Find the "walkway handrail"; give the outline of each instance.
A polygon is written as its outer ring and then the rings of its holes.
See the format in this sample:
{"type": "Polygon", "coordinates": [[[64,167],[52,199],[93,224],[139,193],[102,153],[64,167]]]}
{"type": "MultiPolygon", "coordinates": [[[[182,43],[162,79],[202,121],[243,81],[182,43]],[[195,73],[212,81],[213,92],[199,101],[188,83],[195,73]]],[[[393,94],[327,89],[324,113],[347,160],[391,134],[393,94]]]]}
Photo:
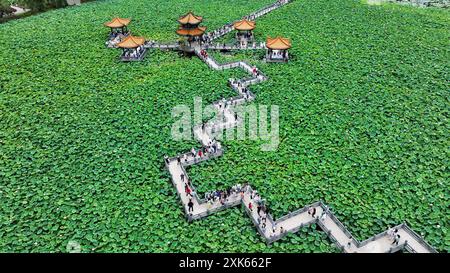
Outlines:
{"type": "MultiPolygon", "coordinates": [[[[270,12],[291,2],[293,1],[291,0],[286,0],[284,1],[278,1],[265,7],[261,8],[261,9],[246,16],[243,17],[245,18],[250,18],[253,20],[262,16],[270,12]]],[[[233,24],[240,20],[236,20],[231,23],[227,24],[216,30],[211,32],[209,32],[205,35],[211,36],[210,42],[211,40],[211,42],[227,34],[233,30],[233,24]],[[217,31],[221,34],[217,34],[213,36],[212,35],[212,34],[217,31]]]]}
{"type": "MultiPolygon", "coordinates": [[[[424,241],[418,234],[413,231],[404,223],[397,227],[410,235],[408,239],[412,238],[424,248],[414,247],[418,245],[406,240],[402,243],[394,247],[390,244],[386,244],[385,236],[388,235],[386,231],[376,235],[360,243],[351,234],[322,201],[319,201],[289,213],[275,221],[270,213],[266,215],[269,225],[268,224],[264,230],[260,224],[261,219],[249,208],[245,198],[251,204],[255,204],[247,192],[241,196],[235,195],[228,197],[232,199],[221,200],[224,204],[214,204],[212,208],[207,205],[206,199],[200,198],[194,186],[190,184],[192,195],[198,208],[197,212],[189,213],[187,207],[187,197],[180,194],[181,185],[177,184],[177,180],[182,183],[181,178],[174,176],[183,173],[186,182],[190,180],[184,167],[192,165],[208,159],[223,155],[223,150],[216,153],[197,159],[193,158],[193,163],[187,162],[178,165],[177,161],[169,158],[165,160],[166,167],[169,171],[174,170],[172,174],[172,182],[177,189],[177,193],[182,203],[188,219],[190,221],[207,216],[215,212],[242,204],[246,212],[250,217],[257,230],[266,241],[267,243],[271,243],[289,234],[297,232],[305,226],[316,223],[338,247],[343,251],[349,251],[355,246],[357,251],[373,251],[371,246],[365,246],[372,242],[377,241],[385,245],[374,250],[389,252],[394,252],[404,249],[413,252],[419,251],[430,252],[436,252],[433,248],[424,241]],[[329,219],[319,217],[320,219],[305,214],[311,206],[320,207],[321,211],[326,213],[329,219]],[[282,233],[279,225],[284,226],[282,233]],[[345,248],[348,243],[348,249],[345,248]],[[274,228],[278,229],[273,232],[274,228]]],[[[235,68],[240,68],[250,74],[250,77],[238,80],[244,87],[264,81],[268,79],[265,75],[258,71],[258,76],[253,75],[253,67],[244,61],[232,62],[220,64],[210,56],[203,56],[197,47],[194,51],[196,55],[210,67],[216,70],[221,70],[235,68]]],[[[222,129],[237,125],[240,121],[230,117],[232,114],[226,107],[224,114],[225,120],[215,127],[222,129]]],[[[277,1],[276,3],[264,9],[253,15],[255,18],[264,14],[276,8],[284,5],[291,1],[277,1]]],[[[238,96],[228,99],[231,104],[242,103],[248,100],[254,99],[254,95],[250,98],[244,97],[243,92],[238,92],[238,96]]],[[[202,142],[212,138],[205,131],[204,135],[198,135],[197,137],[202,142]]],[[[239,91],[236,85],[230,84],[234,90],[239,91]]],[[[228,32],[231,26],[227,25],[223,28],[228,32]]],[[[194,126],[194,130],[198,130],[199,126],[194,126]]]]}
{"type": "Polygon", "coordinates": [[[406,232],[430,252],[433,253],[437,253],[437,251],[420,236],[414,231],[405,223],[403,223],[402,226],[403,230],[406,232]]]}

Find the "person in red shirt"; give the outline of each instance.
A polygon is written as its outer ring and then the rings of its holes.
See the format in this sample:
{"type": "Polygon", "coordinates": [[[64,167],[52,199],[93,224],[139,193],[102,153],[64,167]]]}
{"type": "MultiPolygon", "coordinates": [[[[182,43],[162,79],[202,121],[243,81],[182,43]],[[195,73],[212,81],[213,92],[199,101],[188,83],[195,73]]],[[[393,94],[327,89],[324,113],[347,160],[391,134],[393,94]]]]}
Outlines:
{"type": "Polygon", "coordinates": [[[185,191],[187,196],[191,195],[191,191],[190,187],[186,184],[185,187],[185,191]]]}

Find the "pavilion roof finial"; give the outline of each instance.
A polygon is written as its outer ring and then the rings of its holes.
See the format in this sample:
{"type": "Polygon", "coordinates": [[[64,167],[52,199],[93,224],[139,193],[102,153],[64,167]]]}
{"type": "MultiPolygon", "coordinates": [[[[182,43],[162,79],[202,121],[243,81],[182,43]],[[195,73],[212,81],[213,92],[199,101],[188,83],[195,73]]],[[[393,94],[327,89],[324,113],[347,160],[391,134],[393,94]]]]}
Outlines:
{"type": "Polygon", "coordinates": [[[188,13],[182,16],[178,19],[178,22],[181,24],[189,24],[194,25],[199,24],[203,21],[203,17],[195,15],[192,11],[189,11],[188,13]]]}

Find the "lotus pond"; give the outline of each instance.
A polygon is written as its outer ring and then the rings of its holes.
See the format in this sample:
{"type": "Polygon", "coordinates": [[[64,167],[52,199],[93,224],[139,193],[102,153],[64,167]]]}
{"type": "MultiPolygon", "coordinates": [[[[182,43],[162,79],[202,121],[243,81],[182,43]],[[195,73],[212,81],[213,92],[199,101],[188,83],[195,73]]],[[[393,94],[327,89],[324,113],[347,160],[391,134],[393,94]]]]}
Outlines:
{"type": "MultiPolygon", "coordinates": [[[[268,4],[273,0],[238,1],[234,0],[168,0],[144,1],[111,0],[90,2],[79,7],[56,10],[0,25],[0,252],[65,252],[68,241],[78,241],[85,252],[337,252],[333,244],[312,226],[267,247],[241,208],[227,210],[190,224],[186,222],[182,209],[162,160],[163,155],[175,155],[199,145],[196,141],[172,141],[170,132],[173,121],[171,109],[178,104],[192,105],[194,97],[202,96],[204,104],[235,94],[226,86],[227,78],[244,76],[240,71],[214,72],[196,58],[182,58],[173,52],[152,51],[143,63],[118,63],[119,51],[105,48],[104,44],[108,30],[101,25],[115,16],[132,17],[132,32],[159,41],[175,41],[176,18],[190,9],[203,16],[207,27],[213,29],[268,4]]],[[[404,221],[440,251],[448,252],[450,248],[449,228],[448,117],[450,15],[448,10],[424,9],[392,5],[369,6],[357,0],[298,0],[257,20],[256,38],[281,35],[293,39],[292,60],[289,64],[266,64],[260,61],[261,54],[214,55],[221,61],[248,59],[269,76],[270,80],[251,89],[258,95],[254,103],[280,106],[280,146],[276,152],[262,152],[257,141],[225,141],[226,153],[222,158],[189,168],[188,172],[200,192],[249,181],[267,199],[275,217],[320,199],[329,204],[339,218],[358,239],[362,240],[404,221]]]]}

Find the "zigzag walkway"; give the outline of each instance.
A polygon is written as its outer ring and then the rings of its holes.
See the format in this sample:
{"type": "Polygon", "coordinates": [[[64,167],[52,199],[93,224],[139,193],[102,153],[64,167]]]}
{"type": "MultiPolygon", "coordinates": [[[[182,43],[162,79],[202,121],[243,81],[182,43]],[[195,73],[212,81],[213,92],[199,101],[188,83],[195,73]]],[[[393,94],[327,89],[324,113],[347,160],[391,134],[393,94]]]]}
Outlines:
{"type": "MultiPolygon", "coordinates": [[[[270,12],[290,3],[293,0],[281,0],[252,13],[244,17],[249,20],[254,20],[260,17],[265,15],[270,12]]],[[[233,23],[227,24],[222,27],[211,32],[205,34],[209,39],[211,41],[215,40],[224,36],[234,30],[233,25],[234,21],[233,23]]]]}
{"type": "Polygon", "coordinates": [[[266,47],[265,43],[251,44],[250,43],[247,47],[243,47],[239,45],[227,44],[220,44],[216,43],[218,44],[209,44],[204,46],[204,49],[207,50],[257,50],[266,49],[266,47]]]}
{"type": "MultiPolygon", "coordinates": [[[[260,72],[254,75],[252,66],[245,62],[241,61],[223,64],[219,64],[212,58],[208,56],[202,56],[201,51],[207,49],[221,49],[219,45],[215,48],[211,45],[211,41],[225,35],[233,30],[233,24],[227,24],[218,30],[208,33],[209,42],[204,45],[194,45],[194,53],[212,69],[217,70],[240,68],[252,76],[239,80],[229,80],[229,85],[239,94],[235,97],[213,103],[220,117],[203,125],[196,125],[193,129],[196,138],[201,142],[203,147],[216,147],[212,151],[201,155],[192,152],[188,152],[172,158],[165,157],[165,165],[171,175],[172,182],[176,189],[189,221],[200,219],[218,211],[242,204],[260,234],[269,244],[282,238],[288,234],[297,232],[303,227],[314,223],[325,232],[330,239],[344,252],[395,252],[404,249],[410,252],[431,253],[437,251],[429,245],[417,234],[405,224],[401,224],[393,228],[398,230],[400,237],[398,244],[392,245],[390,232],[386,231],[372,237],[362,242],[357,241],[344,226],[334,215],[326,205],[320,201],[312,204],[274,220],[270,213],[260,215],[256,209],[257,204],[254,190],[247,184],[240,193],[232,193],[223,203],[215,201],[208,201],[199,197],[186,172],[186,167],[220,156],[224,153],[220,143],[214,139],[215,132],[236,126],[243,121],[236,117],[230,106],[242,104],[252,100],[256,97],[247,87],[269,79],[260,72]],[[190,212],[189,207],[190,200],[193,205],[190,212]],[[190,194],[185,193],[186,188],[190,190],[190,194]],[[310,212],[315,209],[314,215],[310,212]]],[[[253,20],[287,4],[292,1],[286,0],[280,0],[245,17],[248,19],[253,20]]],[[[160,44],[150,41],[144,45],[145,50],[151,48],[180,50],[180,44],[160,44]]]]}
{"type": "MultiPolygon", "coordinates": [[[[217,39],[226,35],[234,30],[233,25],[234,22],[230,24],[227,24],[220,28],[211,32],[205,34],[205,37],[209,37],[209,42],[204,44],[203,49],[220,50],[243,50],[262,49],[266,48],[264,43],[254,46],[242,47],[231,45],[221,45],[217,44],[212,46],[211,42],[217,39]]],[[[244,17],[250,20],[254,20],[262,16],[291,2],[291,0],[281,0],[250,14],[250,15],[244,17]]],[[[170,49],[173,50],[180,50],[180,45],[175,43],[173,44],[163,44],[147,41],[144,47],[147,48],[170,49]]]]}
{"type": "MultiPolygon", "coordinates": [[[[251,196],[254,192],[251,186],[247,186],[243,194],[235,193],[228,197],[223,204],[216,201],[212,203],[198,197],[195,187],[191,184],[185,167],[223,155],[223,150],[219,148],[215,153],[207,153],[201,156],[195,155],[189,152],[173,158],[165,158],[166,166],[171,175],[173,183],[184,208],[189,221],[205,217],[215,212],[242,204],[261,236],[263,236],[267,243],[271,243],[282,238],[287,234],[296,232],[305,226],[316,223],[342,251],[363,253],[372,252],[394,252],[405,249],[411,252],[428,253],[437,252],[405,224],[398,225],[392,229],[398,229],[398,234],[401,236],[398,245],[393,245],[387,230],[362,242],[357,241],[328,208],[321,202],[317,202],[291,213],[275,221],[270,214],[265,215],[267,220],[264,226],[261,221],[261,217],[255,209],[248,209],[252,203],[252,208],[256,208],[257,204],[251,196]],[[186,184],[190,188],[192,197],[185,193],[186,184]],[[311,208],[315,208],[315,217],[308,213],[311,208]],[[189,211],[188,202],[193,201],[193,210],[189,211]]],[[[233,111],[224,105],[238,105],[254,99],[254,95],[246,96],[243,91],[247,86],[267,80],[265,75],[254,76],[250,65],[242,61],[224,64],[218,64],[212,57],[205,57],[200,54],[200,47],[194,51],[210,68],[217,70],[240,68],[253,76],[249,79],[238,81],[230,80],[230,85],[239,95],[225,101],[220,101],[212,104],[222,115],[222,121],[210,123],[204,128],[200,126],[194,126],[194,133],[205,148],[215,142],[220,147],[220,143],[214,140],[211,132],[236,126],[242,120],[236,120],[233,111]]]]}
{"type": "Polygon", "coordinates": [[[165,50],[176,50],[180,49],[180,45],[176,43],[170,44],[162,44],[154,42],[148,41],[144,44],[144,48],[155,48],[165,50]]]}

